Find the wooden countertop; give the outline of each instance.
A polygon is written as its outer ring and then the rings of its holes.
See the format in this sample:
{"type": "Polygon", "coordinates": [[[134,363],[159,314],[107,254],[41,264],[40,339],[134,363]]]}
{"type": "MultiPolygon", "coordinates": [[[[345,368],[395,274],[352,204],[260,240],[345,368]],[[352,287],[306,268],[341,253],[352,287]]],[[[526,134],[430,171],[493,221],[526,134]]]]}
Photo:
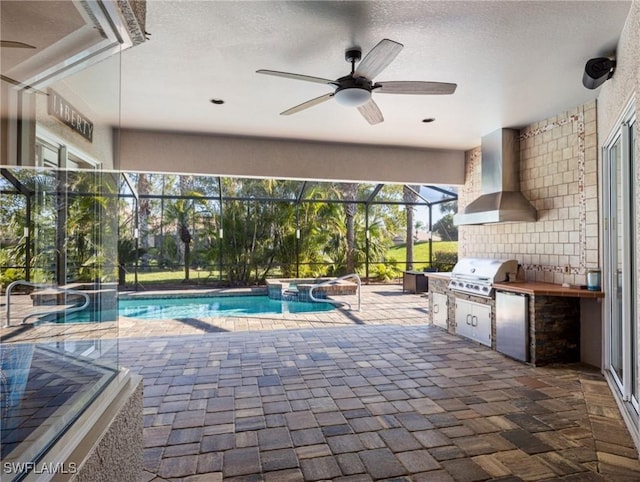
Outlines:
{"type": "Polygon", "coordinates": [[[517,282],[494,283],[493,286],[496,290],[543,296],[579,297],[582,298],[604,298],[604,292],[600,291],[592,291],[584,289],[568,287],[563,287],[562,285],[542,282],[516,281],[517,282]]]}
{"type": "MultiPolygon", "coordinates": [[[[600,291],[592,291],[583,289],[567,287],[557,284],[543,282],[521,281],[512,282],[494,283],[493,287],[497,290],[541,296],[556,296],[569,297],[592,298],[604,298],[604,292],[600,291]]],[[[450,281],[451,272],[429,272],[424,274],[430,278],[435,278],[450,281]]]]}
{"type": "Polygon", "coordinates": [[[437,278],[442,279],[448,281],[450,280],[451,273],[449,272],[425,272],[424,275],[430,278],[437,278]]]}

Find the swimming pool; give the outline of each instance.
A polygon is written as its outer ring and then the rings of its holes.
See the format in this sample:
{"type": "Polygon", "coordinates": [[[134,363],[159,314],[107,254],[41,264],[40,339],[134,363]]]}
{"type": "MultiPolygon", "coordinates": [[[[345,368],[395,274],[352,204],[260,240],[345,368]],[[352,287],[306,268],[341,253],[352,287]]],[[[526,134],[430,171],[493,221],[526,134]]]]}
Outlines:
{"type": "Polygon", "coordinates": [[[335,306],[329,303],[322,303],[276,300],[271,299],[267,296],[225,296],[221,297],[198,297],[123,299],[119,301],[119,316],[141,319],[169,319],[215,317],[238,316],[252,316],[266,314],[299,313],[324,312],[335,309],[335,306]]]}

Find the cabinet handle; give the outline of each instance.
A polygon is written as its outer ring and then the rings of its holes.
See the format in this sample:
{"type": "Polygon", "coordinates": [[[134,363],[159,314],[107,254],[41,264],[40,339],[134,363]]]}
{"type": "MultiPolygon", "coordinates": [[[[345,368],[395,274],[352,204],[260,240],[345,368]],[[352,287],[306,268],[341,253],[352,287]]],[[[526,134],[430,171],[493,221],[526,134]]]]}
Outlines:
{"type": "Polygon", "coordinates": [[[478,324],[478,320],[477,316],[473,315],[471,319],[472,319],[472,321],[471,325],[474,327],[476,327],[478,324]]]}
{"type": "Polygon", "coordinates": [[[471,314],[467,314],[466,319],[466,324],[469,325],[473,326],[471,321],[469,320],[473,317],[472,316],[471,314]]]}
{"type": "Polygon", "coordinates": [[[438,304],[434,304],[433,307],[433,313],[435,314],[439,313],[439,306],[438,304]]]}

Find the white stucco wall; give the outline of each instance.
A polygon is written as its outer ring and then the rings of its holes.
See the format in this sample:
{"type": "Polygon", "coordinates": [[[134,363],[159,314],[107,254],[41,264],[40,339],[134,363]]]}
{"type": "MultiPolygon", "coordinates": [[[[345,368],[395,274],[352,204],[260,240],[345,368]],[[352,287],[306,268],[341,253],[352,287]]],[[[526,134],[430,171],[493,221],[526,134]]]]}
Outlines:
{"type": "Polygon", "coordinates": [[[328,143],[262,138],[239,137],[132,130],[123,129],[120,133],[120,169],[126,171],[147,172],[173,172],[248,177],[268,177],[284,179],[305,179],[452,185],[464,183],[464,151],[328,143]]]}
{"type": "MultiPolygon", "coordinates": [[[[598,145],[602,146],[628,103],[636,95],[640,88],[640,1],[634,1],[632,5],[618,45],[616,55],[617,65],[613,77],[602,85],[598,97],[598,145]]],[[[636,103],[636,109],[640,108],[640,104],[636,103]]]]}
{"type": "MultiPolygon", "coordinates": [[[[598,130],[598,149],[600,150],[614,129],[618,127],[621,116],[631,101],[635,100],[636,117],[640,119],[640,102],[637,97],[640,90],[640,1],[636,0],[632,3],[618,46],[616,54],[617,66],[612,79],[605,82],[601,88],[598,98],[598,114],[597,118],[598,130]]],[[[640,242],[636,238],[636,257],[634,269],[636,274],[636,279],[640,279],[640,242]]],[[[627,424],[637,445],[640,446],[640,433],[635,422],[627,424]]],[[[636,212],[635,227],[636,233],[640,233],[640,197],[636,196],[636,212]]],[[[640,346],[640,313],[636,312],[635,323],[637,330],[636,346],[640,346]]],[[[636,189],[640,184],[640,172],[636,163],[635,182],[636,189]]],[[[640,143],[636,144],[635,160],[640,160],[640,143]]],[[[640,291],[636,291],[636,306],[640,306],[640,291]]],[[[638,356],[636,374],[640,373],[640,358],[638,356]]]]}

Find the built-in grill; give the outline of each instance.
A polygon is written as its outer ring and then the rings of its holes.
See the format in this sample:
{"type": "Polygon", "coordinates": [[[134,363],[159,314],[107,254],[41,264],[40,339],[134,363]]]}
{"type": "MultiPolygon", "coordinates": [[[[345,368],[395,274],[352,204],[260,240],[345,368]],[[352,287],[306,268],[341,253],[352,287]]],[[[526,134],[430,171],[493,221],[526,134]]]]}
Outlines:
{"type": "Polygon", "coordinates": [[[515,278],[518,268],[518,264],[517,260],[506,260],[475,258],[462,258],[456,264],[451,273],[451,278],[448,288],[454,291],[485,297],[493,297],[493,291],[492,284],[509,280],[510,275],[515,278]]]}

